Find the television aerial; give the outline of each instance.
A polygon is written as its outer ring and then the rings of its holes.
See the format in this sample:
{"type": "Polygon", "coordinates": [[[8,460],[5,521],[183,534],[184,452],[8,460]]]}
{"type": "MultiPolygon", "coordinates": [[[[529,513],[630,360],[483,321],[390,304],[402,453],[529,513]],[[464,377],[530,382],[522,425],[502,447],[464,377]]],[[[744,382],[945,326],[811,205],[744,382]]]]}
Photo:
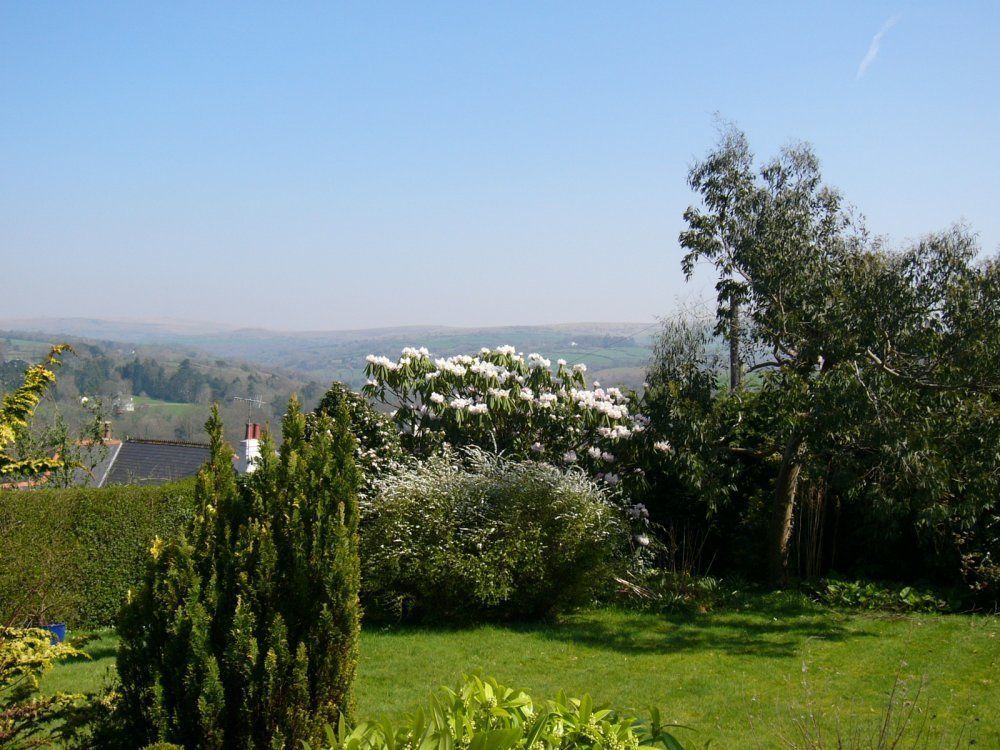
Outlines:
{"type": "Polygon", "coordinates": [[[233,397],[233,402],[242,402],[247,404],[247,424],[251,423],[252,419],[252,412],[253,408],[261,409],[268,402],[263,402],[259,396],[253,396],[249,397],[233,397]]]}

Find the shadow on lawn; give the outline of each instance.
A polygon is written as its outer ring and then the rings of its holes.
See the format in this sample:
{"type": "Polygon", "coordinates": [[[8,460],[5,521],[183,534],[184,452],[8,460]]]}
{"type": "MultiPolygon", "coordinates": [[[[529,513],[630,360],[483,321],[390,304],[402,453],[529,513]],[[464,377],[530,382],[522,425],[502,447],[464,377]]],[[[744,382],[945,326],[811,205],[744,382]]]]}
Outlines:
{"type": "Polygon", "coordinates": [[[715,651],[735,655],[749,655],[776,658],[795,656],[809,640],[842,641],[858,638],[871,637],[875,633],[846,628],[841,617],[833,613],[818,613],[814,610],[794,613],[788,611],[750,612],[725,611],[703,614],[677,613],[658,614],[640,613],[588,613],[568,616],[555,625],[532,629],[540,635],[555,640],[633,655],[705,651],[715,651]]]}
{"type": "Polygon", "coordinates": [[[66,664],[70,664],[99,661],[109,658],[114,658],[117,653],[117,640],[91,635],[81,637],[76,637],[72,639],[73,644],[87,656],[71,656],[62,661],[66,664]]]}

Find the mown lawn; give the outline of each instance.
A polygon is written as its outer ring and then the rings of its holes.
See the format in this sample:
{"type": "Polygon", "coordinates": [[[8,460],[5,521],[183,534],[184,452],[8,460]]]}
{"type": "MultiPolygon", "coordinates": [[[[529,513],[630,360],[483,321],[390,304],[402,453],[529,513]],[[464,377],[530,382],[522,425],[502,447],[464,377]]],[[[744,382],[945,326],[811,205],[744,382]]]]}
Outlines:
{"type": "MultiPolygon", "coordinates": [[[[363,635],[357,694],[359,714],[401,713],[420,701],[434,685],[454,683],[462,674],[476,669],[541,696],[552,696],[561,688],[576,696],[588,691],[600,702],[639,707],[657,704],[674,720],[698,730],[686,735],[699,748],[710,738],[714,747],[783,747],[782,737],[797,738],[796,722],[811,714],[828,727],[875,726],[898,674],[910,696],[923,684],[916,721],[928,718],[930,727],[951,737],[946,747],[965,746],[1000,747],[1000,692],[997,681],[1000,664],[1000,622],[996,617],[924,615],[894,616],[840,613],[777,597],[744,609],[704,614],[664,615],[595,610],[564,617],[555,623],[446,629],[396,627],[367,629],[363,635]]],[[[105,633],[87,647],[96,660],[58,667],[45,681],[46,690],[94,689],[113,662],[114,637],[105,633]]]]}

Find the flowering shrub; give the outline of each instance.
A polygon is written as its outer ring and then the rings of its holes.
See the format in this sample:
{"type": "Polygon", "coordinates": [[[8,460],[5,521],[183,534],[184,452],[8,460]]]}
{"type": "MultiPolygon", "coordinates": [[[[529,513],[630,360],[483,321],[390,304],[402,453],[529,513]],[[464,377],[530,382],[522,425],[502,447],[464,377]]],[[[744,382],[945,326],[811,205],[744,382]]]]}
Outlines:
{"type": "Polygon", "coordinates": [[[472,676],[455,690],[443,688],[430,698],[430,707],[411,713],[401,721],[364,721],[353,728],[342,722],[336,729],[330,728],[324,750],[379,750],[391,748],[465,747],[486,750],[507,750],[511,748],[544,748],[550,750],[577,748],[605,748],[609,750],[626,750],[646,746],[683,750],[683,746],[661,721],[658,711],[652,710],[650,720],[643,721],[625,712],[595,707],[589,696],[571,700],[561,694],[556,700],[536,703],[528,693],[501,685],[494,680],[472,676]]]}
{"type": "Polygon", "coordinates": [[[642,475],[640,452],[671,452],[670,444],[646,434],[649,420],[637,410],[638,398],[615,387],[603,388],[596,382],[587,387],[585,365],[558,360],[554,368],[551,361],[534,352],[525,357],[509,345],[483,349],[475,356],[432,357],[426,348],[405,348],[397,360],[369,354],[366,372],[369,378],[364,394],[396,407],[394,418],[408,448],[417,455],[430,455],[444,442],[458,447],[476,446],[519,459],[534,459],[565,466],[578,466],[610,487],[617,486],[622,480],[642,475]]]}
{"type": "Polygon", "coordinates": [[[414,618],[530,617],[581,602],[607,575],[617,553],[625,547],[626,526],[617,507],[608,500],[602,490],[579,470],[564,471],[544,463],[510,461],[470,448],[463,464],[442,456],[379,482],[376,493],[362,504],[361,560],[363,569],[362,594],[368,614],[414,618]]]}

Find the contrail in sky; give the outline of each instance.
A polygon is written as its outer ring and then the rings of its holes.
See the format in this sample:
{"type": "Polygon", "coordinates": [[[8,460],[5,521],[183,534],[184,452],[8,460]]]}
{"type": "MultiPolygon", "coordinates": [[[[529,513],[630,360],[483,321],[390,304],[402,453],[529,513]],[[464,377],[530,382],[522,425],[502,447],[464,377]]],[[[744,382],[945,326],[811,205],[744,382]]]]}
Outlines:
{"type": "Polygon", "coordinates": [[[888,30],[894,26],[900,19],[900,15],[898,14],[889,18],[875,35],[872,39],[867,53],[861,62],[858,68],[856,79],[863,77],[868,68],[878,55],[882,38],[888,30]]]}

